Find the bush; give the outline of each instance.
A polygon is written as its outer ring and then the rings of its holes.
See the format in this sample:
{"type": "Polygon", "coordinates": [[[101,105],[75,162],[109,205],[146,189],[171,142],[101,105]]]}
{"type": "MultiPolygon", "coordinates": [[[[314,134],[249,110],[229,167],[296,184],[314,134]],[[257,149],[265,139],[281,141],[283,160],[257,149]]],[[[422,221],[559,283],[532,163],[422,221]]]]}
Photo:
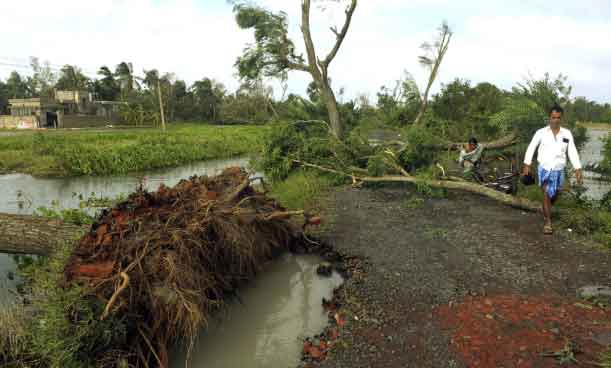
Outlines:
{"type": "Polygon", "coordinates": [[[500,112],[492,116],[490,120],[490,125],[496,129],[499,133],[503,135],[516,130],[524,141],[529,141],[537,130],[546,125],[548,120],[546,113],[536,102],[524,97],[512,97],[506,99],[504,109],[500,112]]]}
{"type": "Polygon", "coordinates": [[[418,127],[410,126],[404,130],[404,135],[408,146],[399,154],[399,160],[403,167],[413,170],[429,166],[433,164],[440,152],[439,147],[443,142],[430,130],[418,127]]]}
{"type": "Polygon", "coordinates": [[[562,225],[567,228],[570,228],[577,233],[584,236],[591,236],[592,239],[609,248],[611,248],[611,212],[603,209],[593,209],[585,207],[583,208],[574,208],[564,214],[561,218],[562,225]]]}
{"type": "Polygon", "coordinates": [[[363,160],[367,154],[359,151],[368,147],[366,143],[353,136],[345,141],[341,141],[329,134],[328,127],[325,122],[302,122],[291,123],[276,123],[268,134],[261,157],[257,163],[257,167],[264,172],[271,181],[278,181],[287,178],[292,169],[296,166],[294,162],[296,160],[314,164],[336,168],[340,170],[348,168],[363,160]]]}
{"type": "Polygon", "coordinates": [[[322,200],[330,190],[337,182],[335,178],[315,172],[311,172],[306,170],[303,170],[293,173],[283,181],[274,183],[270,194],[283,205],[292,210],[304,210],[308,212],[319,212],[323,206],[322,200]]]}

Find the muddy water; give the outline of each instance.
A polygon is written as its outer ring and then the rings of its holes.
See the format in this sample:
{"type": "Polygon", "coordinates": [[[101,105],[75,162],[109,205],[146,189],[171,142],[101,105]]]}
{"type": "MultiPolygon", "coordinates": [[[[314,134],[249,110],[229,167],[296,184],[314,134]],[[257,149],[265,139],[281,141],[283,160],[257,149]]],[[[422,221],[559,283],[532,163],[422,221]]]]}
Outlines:
{"type": "MultiPolygon", "coordinates": [[[[588,141],[582,149],[580,153],[582,164],[585,165],[599,163],[603,160],[602,152],[603,152],[604,140],[611,133],[611,129],[595,128],[588,128],[588,141]]],[[[598,200],[611,189],[611,182],[602,179],[600,174],[590,171],[584,171],[584,185],[587,189],[586,195],[593,199],[598,200]]]]}
{"type": "MultiPolygon", "coordinates": [[[[236,301],[229,306],[228,311],[212,321],[208,329],[202,332],[196,344],[188,366],[194,368],[225,368],[294,367],[298,364],[304,338],[320,333],[328,321],[321,305],[322,298],[330,298],[333,289],[341,284],[341,277],[335,273],[332,278],[322,278],[316,275],[316,267],[320,261],[318,257],[285,255],[282,260],[274,262],[249,285],[240,291],[241,303],[236,301]]],[[[172,355],[170,367],[175,368],[185,367],[185,351],[175,351],[172,355]]]]}

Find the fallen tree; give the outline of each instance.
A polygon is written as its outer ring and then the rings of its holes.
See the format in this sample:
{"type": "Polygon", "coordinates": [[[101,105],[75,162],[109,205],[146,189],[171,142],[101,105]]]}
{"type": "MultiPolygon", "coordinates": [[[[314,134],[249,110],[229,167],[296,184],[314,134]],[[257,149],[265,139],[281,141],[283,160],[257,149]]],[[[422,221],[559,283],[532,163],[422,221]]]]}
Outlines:
{"type": "MultiPolygon", "coordinates": [[[[508,147],[514,145],[518,142],[519,138],[518,133],[513,132],[503,137],[489,142],[482,142],[481,144],[487,149],[500,149],[508,147]]],[[[435,145],[433,148],[441,150],[459,150],[463,148],[468,142],[447,142],[435,145]]],[[[392,146],[397,146],[400,151],[406,148],[409,144],[404,141],[394,140],[396,141],[388,141],[383,143],[392,146]]]]}
{"type": "Polygon", "coordinates": [[[229,168],[217,177],[193,177],[170,188],[162,185],[155,193],[140,189],[113,207],[103,211],[89,228],[68,225],[60,221],[28,216],[0,215],[5,236],[12,244],[5,250],[22,253],[48,254],[59,240],[74,240],[74,246],[58,247],[59,253],[48,259],[53,266],[52,275],[43,276],[50,268],[27,270],[33,310],[38,312],[31,317],[41,320],[30,323],[25,337],[26,351],[7,351],[4,359],[0,339],[0,364],[17,361],[26,366],[35,360],[37,366],[98,366],[169,367],[168,347],[185,342],[190,351],[197,335],[213,314],[221,308],[226,298],[236,293],[237,288],[260,271],[265,263],[284,251],[301,251],[314,248],[304,233],[306,225],[320,223],[318,218],[310,217],[302,211],[290,211],[280,206],[278,202],[253,187],[248,174],[240,168],[229,168]],[[73,237],[80,233],[80,240],[73,237]]]}
{"type": "MultiPolygon", "coordinates": [[[[517,143],[519,138],[517,134],[513,132],[504,137],[493,141],[480,143],[487,149],[499,149],[508,147],[513,145],[517,143]]],[[[466,142],[462,143],[449,143],[442,147],[448,149],[459,150],[465,146],[466,142]]]]}
{"type": "Polygon", "coordinates": [[[39,255],[48,255],[59,242],[73,241],[86,230],[86,227],[69,224],[60,220],[37,216],[20,215],[0,213],[0,253],[39,255]]]}
{"type": "Polygon", "coordinates": [[[397,167],[397,171],[402,175],[386,175],[378,177],[365,176],[361,176],[301,161],[295,160],[294,164],[348,177],[352,179],[353,185],[358,186],[364,183],[385,183],[400,182],[416,184],[424,184],[430,187],[464,191],[484,196],[492,199],[509,206],[520,209],[535,212],[541,211],[541,205],[524,198],[509,195],[481,185],[456,178],[447,178],[447,180],[431,180],[419,178],[408,174],[404,169],[397,167]]]}

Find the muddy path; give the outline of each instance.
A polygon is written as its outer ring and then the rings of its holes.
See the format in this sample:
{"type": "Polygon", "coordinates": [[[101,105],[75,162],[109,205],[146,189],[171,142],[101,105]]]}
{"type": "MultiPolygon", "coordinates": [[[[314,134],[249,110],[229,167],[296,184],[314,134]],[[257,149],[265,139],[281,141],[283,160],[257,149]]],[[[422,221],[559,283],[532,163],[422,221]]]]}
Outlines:
{"type": "Polygon", "coordinates": [[[337,344],[324,362],[313,362],[310,366],[333,367],[538,367],[557,366],[556,358],[545,358],[540,355],[550,349],[556,351],[570,340],[585,346],[577,357],[584,362],[594,358],[611,332],[611,314],[609,310],[582,304],[576,296],[577,288],[594,284],[611,285],[611,252],[603,252],[567,231],[558,231],[552,236],[543,236],[540,216],[506,207],[480,197],[454,193],[445,199],[428,199],[419,204],[404,188],[370,190],[342,189],[334,193],[332,201],[333,221],[324,237],[342,254],[363,258],[362,270],[348,280],[338,295],[342,305],[340,310],[346,321],[337,344]]]}

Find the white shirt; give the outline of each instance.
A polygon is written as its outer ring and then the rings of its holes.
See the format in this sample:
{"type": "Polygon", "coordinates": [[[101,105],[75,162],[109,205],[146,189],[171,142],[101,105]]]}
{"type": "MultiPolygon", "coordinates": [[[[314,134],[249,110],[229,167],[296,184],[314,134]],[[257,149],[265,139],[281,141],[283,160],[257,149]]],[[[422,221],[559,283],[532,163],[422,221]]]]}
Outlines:
{"type": "Polygon", "coordinates": [[[525,165],[531,165],[535,151],[538,146],[538,163],[546,170],[561,170],[565,168],[566,164],[566,159],[567,153],[572,165],[575,170],[581,169],[581,165],[578,152],[571,132],[567,129],[561,127],[557,135],[554,135],[551,128],[548,126],[538,130],[535,134],[527,149],[524,161],[525,165]]]}

